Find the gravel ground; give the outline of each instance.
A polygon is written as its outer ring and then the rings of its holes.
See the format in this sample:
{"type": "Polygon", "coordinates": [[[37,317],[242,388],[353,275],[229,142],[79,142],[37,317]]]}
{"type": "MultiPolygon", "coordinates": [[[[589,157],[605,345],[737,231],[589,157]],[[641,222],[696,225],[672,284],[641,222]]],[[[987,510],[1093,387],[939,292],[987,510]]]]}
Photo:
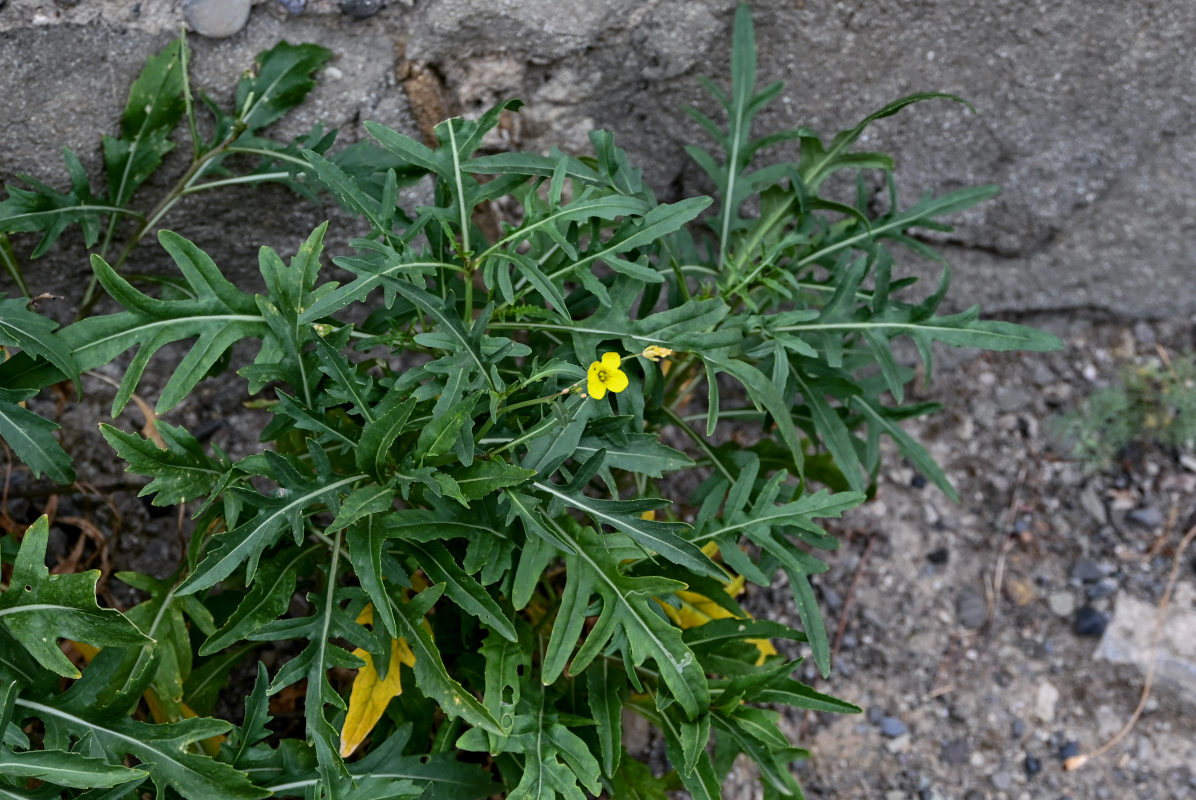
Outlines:
{"type": "MultiPolygon", "coordinates": [[[[908,427],[930,450],[958,488],[962,503],[956,506],[892,453],[875,501],[851,513],[835,529],[844,544],[818,583],[832,641],[839,625],[844,628],[830,681],[818,682],[811,665],[804,678],[866,710],[863,716],[789,715],[788,729],[814,756],[797,767],[808,798],[938,799],[1035,798],[1196,798],[1196,725],[1193,721],[1196,663],[1188,663],[1187,688],[1159,684],[1136,727],[1119,745],[1076,771],[1063,770],[1064,758],[1097,748],[1124,724],[1138,701],[1144,679],[1137,669],[1093,657],[1106,624],[1120,602],[1159,603],[1179,540],[1196,519],[1196,461],[1186,454],[1149,446],[1129,451],[1115,469],[1088,474],[1052,440],[1050,420],[1115,378],[1121,366],[1158,357],[1158,345],[1173,353],[1193,350],[1192,322],[1125,325],[1107,321],[1026,320],[1058,333],[1067,346],[1057,353],[955,355],[920,398],[942,401],[944,412],[908,427]]],[[[749,607],[759,616],[788,617],[794,614],[786,587],[752,596],[749,607]]],[[[1184,556],[1172,612],[1192,617],[1195,547],[1184,556]]],[[[727,796],[738,800],[763,796],[738,767],[727,796]]]]}

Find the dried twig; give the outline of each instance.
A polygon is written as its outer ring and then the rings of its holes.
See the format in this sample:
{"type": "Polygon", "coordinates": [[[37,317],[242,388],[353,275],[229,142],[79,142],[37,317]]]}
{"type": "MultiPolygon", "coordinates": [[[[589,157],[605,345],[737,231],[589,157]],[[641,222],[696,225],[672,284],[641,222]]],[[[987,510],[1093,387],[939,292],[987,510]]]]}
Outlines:
{"type": "Polygon", "coordinates": [[[1012,533],[1021,491],[1027,476],[1026,464],[1022,464],[1019,469],[1006,514],[1005,522],[1003,527],[1005,531],[1009,532],[998,554],[991,584],[986,587],[986,600],[987,608],[986,623],[992,623],[997,617],[999,600],[1003,579],[1005,560],[1016,539],[1012,533]]]}
{"type": "Polygon", "coordinates": [[[831,662],[838,656],[848,623],[850,607],[866,564],[878,538],[876,534],[872,534],[869,538],[865,548],[862,553],[852,580],[845,596],[831,651],[831,662]]]}
{"type": "Polygon", "coordinates": [[[1114,736],[1095,750],[1068,758],[1064,763],[1064,770],[1075,770],[1112,749],[1132,730],[1144,710],[1150,695],[1158,656],[1158,647],[1166,611],[1177,579],[1184,551],[1196,536],[1196,524],[1194,524],[1184,536],[1175,552],[1170,573],[1166,587],[1157,609],[1154,628],[1149,649],[1149,661],[1143,687],[1139,701],[1128,721],[1114,736]]]}

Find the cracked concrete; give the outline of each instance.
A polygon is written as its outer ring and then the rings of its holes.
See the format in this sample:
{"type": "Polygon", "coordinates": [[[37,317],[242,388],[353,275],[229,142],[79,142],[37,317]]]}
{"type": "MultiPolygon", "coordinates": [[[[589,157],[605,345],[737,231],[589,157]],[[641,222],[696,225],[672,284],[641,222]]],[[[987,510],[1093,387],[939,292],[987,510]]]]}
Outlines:
{"type": "MultiPolygon", "coordinates": [[[[1124,7],[1071,0],[1054,4],[999,1],[961,5],[943,0],[846,2],[761,0],[754,4],[761,84],[782,79],[787,87],[756,123],[758,133],[807,123],[828,138],[886,102],[913,91],[936,90],[957,93],[975,104],[977,115],[944,100],[926,103],[874,124],[860,145],[895,154],[903,199],[977,183],[1002,183],[1002,196],[956,217],[957,230],[944,238],[956,281],[948,303],[960,308],[976,301],[998,313],[1093,308],[1133,317],[1191,316],[1196,310],[1190,243],[1196,230],[1196,63],[1186,55],[1196,48],[1196,6],[1181,0],[1124,7]]],[[[554,4],[484,0],[396,0],[364,22],[343,15],[336,0],[310,0],[297,16],[275,0],[256,0],[247,28],[227,40],[194,39],[196,83],[223,101],[253,54],[280,39],[321,42],[338,54],[316,93],[278,135],[295,135],[320,118],[350,141],[360,136],[359,121],[371,118],[418,136],[444,114],[470,114],[511,95],[528,101],[494,146],[585,151],[590,127],[612,128],[662,197],[710,191],[704,175],[684,157],[683,144],[710,144],[682,106],[712,107],[697,75],[726,84],[733,0],[575,0],[554,4]]],[[[21,172],[62,182],[58,148],[69,145],[94,172],[99,164],[97,133],[114,129],[129,84],[145,58],[174,35],[182,19],[179,2],[12,0],[0,9],[0,90],[9,111],[0,122],[6,148],[0,180],[21,172]]],[[[282,192],[252,195],[258,229],[219,230],[237,220],[245,194],[231,191],[192,206],[202,223],[175,223],[188,234],[205,231],[219,263],[243,261],[255,246],[223,243],[229,238],[292,247],[329,209],[303,209],[282,192]]],[[[68,285],[87,269],[79,248],[65,242],[43,261],[48,282],[68,285]]],[[[767,157],[793,157],[783,147],[767,157]]],[[[913,265],[930,275],[934,265],[913,265]]]]}

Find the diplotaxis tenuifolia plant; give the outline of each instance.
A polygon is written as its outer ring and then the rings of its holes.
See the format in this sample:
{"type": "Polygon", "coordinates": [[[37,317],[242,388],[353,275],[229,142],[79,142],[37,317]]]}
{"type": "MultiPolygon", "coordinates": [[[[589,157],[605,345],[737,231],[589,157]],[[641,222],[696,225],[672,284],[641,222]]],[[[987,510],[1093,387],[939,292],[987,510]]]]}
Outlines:
{"type": "MultiPolygon", "coordinates": [[[[103,139],[109,189],[97,194],[68,150],[69,192],[26,177],[0,206],[0,234],[42,233],[37,256],[73,225],[91,248],[95,280],[121,310],[91,316],[96,290],[84,296],[79,321],[60,329],[18,297],[0,301],[0,435],[30,471],[70,483],[73,455],[22,401],[132,352],[111,412],[119,414],[167,343],[188,343],[157,400],[158,420],[144,433],[104,425],[104,436],[158,506],[184,505],[192,520],[189,552],[170,580],[119,573],[145,600],[123,611],[96,604],[96,573],[50,575],[46,568],[47,518],[5,538],[0,620],[0,791],[4,797],[365,798],[659,798],[681,786],[696,798],[715,798],[740,753],[755,761],[769,796],[801,796],[790,763],[806,754],[784,736],[777,707],[851,713],[859,709],[791,678],[804,651],[826,676],[831,657],[812,582],[838,541],[818,524],[864,502],[879,470],[882,436],[950,496],[950,481],[900,424],[935,407],[903,399],[914,371],[891,353],[892,339],[910,337],[929,367],[933,343],[994,349],[1052,349],[1052,336],[969,312],[937,315],[949,280],[927,295],[894,271],[901,248],[934,254],[911,230],[944,230],[942,218],[995,195],[991,185],[900,203],[888,156],[851,150],[868,123],[938,94],[903,97],[826,143],[807,127],[752,138],[750,121],[781,87],[757,88],[751,14],[742,7],[736,17],[729,89],[708,84],[726,122],[692,110],[716,148],[688,150],[716,187],[715,196],[660,202],[607,131],[592,133],[593,155],[482,153],[482,138],[517,101],[435,127],[435,147],[368,122],[369,143],[338,151],[321,130],[290,144],[271,141],[262,130],[304,99],[328,53],[318,46],[279,44],[240,83],[233,112],[192,100],[182,39],[151,58],[133,87],[119,135],[103,139]],[[325,190],[372,229],[327,267],[321,225],[288,260],[264,247],[259,261],[265,294],[244,292],[195,244],[165,229],[157,235],[179,274],[140,284],[125,268],[139,239],[159,225],[182,197],[209,187],[279,181],[310,198],[325,190]],[[202,379],[231,368],[265,418],[260,451],[235,461],[168,418],[202,379]],[[285,655],[272,673],[260,664],[239,722],[213,717],[218,691],[239,664],[273,648],[285,655]],[[189,168],[147,212],[133,206],[184,121],[193,150],[189,168]],[[737,598],[744,585],[770,586],[785,575],[802,627],[747,615],[737,598]],[[672,769],[660,777],[623,744],[624,712],[636,713],[657,729],[672,769]],[[864,183],[854,204],[823,195],[829,177],[874,174],[888,183],[889,210],[870,215],[864,183]],[[302,730],[272,724],[269,698],[285,691],[301,699],[302,730]],[[516,211],[495,236],[474,223],[478,207],[499,198],[516,211]],[[400,186],[429,179],[431,205],[400,208],[400,186]],[[250,363],[229,364],[234,344],[257,343],[250,363]],[[792,155],[758,167],[763,151],[792,155]],[[750,436],[716,436],[728,424],[750,436]]],[[[6,238],[4,260],[22,288],[25,273],[6,238]]]]}

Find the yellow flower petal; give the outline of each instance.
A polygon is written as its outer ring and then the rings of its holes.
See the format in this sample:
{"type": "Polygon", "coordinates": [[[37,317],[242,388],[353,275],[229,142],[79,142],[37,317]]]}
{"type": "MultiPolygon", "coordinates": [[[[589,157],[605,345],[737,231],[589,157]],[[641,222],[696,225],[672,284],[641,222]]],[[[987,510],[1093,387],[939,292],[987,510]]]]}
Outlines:
{"type": "Polygon", "coordinates": [[[607,352],[601,358],[601,362],[603,366],[610,370],[619,370],[621,363],[621,358],[619,354],[615,352],[607,352]]]}
{"type": "Polygon", "coordinates": [[[601,399],[605,394],[607,389],[606,385],[599,376],[597,371],[598,361],[591,367],[587,377],[587,386],[588,394],[595,399],[601,399]]]}
{"type": "Polygon", "coordinates": [[[611,392],[618,393],[623,391],[629,386],[629,379],[623,371],[617,369],[608,374],[606,386],[611,392]]]}

